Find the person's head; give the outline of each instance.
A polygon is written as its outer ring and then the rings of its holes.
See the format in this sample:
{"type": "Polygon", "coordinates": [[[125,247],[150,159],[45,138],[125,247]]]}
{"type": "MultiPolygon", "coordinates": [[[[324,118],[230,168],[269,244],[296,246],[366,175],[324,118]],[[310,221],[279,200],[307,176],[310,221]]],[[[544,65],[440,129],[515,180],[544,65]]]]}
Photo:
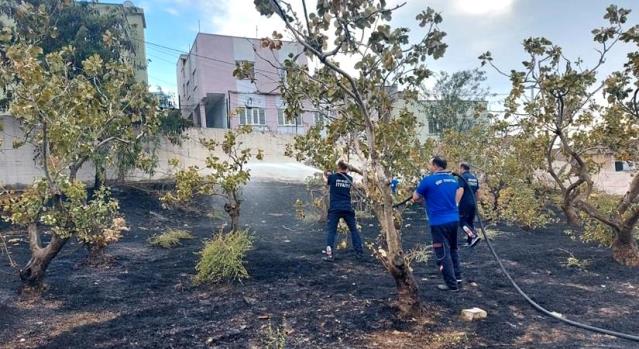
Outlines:
{"type": "Polygon", "coordinates": [[[447,167],[447,161],[442,157],[438,156],[434,156],[431,160],[430,163],[431,171],[433,172],[445,170],[447,167]]]}
{"type": "Polygon", "coordinates": [[[340,172],[347,172],[349,169],[349,167],[347,163],[342,160],[339,160],[337,164],[337,167],[340,172]]]}
{"type": "Polygon", "coordinates": [[[462,162],[459,164],[459,168],[460,172],[465,172],[470,171],[470,165],[466,162],[462,162]]]}

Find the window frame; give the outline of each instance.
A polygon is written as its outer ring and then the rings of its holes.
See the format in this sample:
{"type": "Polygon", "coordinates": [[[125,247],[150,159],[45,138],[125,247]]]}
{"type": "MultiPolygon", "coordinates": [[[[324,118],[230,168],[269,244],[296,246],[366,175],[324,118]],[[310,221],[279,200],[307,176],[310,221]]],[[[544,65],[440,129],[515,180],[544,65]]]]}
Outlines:
{"type": "Polygon", "coordinates": [[[277,108],[278,114],[278,126],[283,127],[297,127],[302,125],[302,121],[301,116],[297,116],[296,118],[292,120],[288,120],[285,116],[285,109],[277,108]]]}
{"type": "Polygon", "coordinates": [[[265,109],[258,107],[240,107],[238,109],[239,125],[258,126],[266,126],[265,109]]]}

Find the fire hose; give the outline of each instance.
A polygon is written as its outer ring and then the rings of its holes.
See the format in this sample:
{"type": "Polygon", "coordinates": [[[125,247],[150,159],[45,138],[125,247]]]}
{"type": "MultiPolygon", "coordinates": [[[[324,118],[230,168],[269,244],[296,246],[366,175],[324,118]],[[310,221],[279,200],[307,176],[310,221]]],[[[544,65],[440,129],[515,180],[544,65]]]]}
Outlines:
{"type": "MultiPolygon", "coordinates": [[[[491,253],[498,264],[501,270],[519,294],[534,308],[543,314],[566,324],[589,331],[608,335],[633,341],[639,342],[639,336],[606,329],[593,326],[568,319],[560,314],[548,310],[529,297],[520,287],[510,274],[503,264],[500,258],[496,252],[485,231],[485,227],[478,210],[477,211],[477,218],[482,235],[491,253]]],[[[409,202],[412,198],[412,196],[401,202],[392,206],[394,208],[401,206],[409,202]]],[[[466,180],[459,174],[452,172],[451,174],[461,179],[467,188],[468,186],[466,180]]],[[[476,205],[478,204],[474,193],[471,189],[470,192],[471,196],[476,205]]]]}

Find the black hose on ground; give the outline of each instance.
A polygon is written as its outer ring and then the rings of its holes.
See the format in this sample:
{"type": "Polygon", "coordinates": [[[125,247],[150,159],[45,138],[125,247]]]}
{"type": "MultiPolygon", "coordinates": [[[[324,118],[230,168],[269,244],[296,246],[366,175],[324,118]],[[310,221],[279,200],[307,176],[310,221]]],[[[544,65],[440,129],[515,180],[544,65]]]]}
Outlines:
{"type": "MultiPolygon", "coordinates": [[[[498,263],[500,268],[512,285],[523,298],[534,308],[545,315],[546,315],[569,325],[590,331],[639,342],[639,336],[605,329],[585,324],[565,318],[561,315],[550,311],[540,305],[529,297],[518,285],[504,266],[487,236],[483,222],[477,208],[477,219],[479,223],[482,234],[491,253],[498,263]]],[[[466,185],[468,187],[466,180],[459,174],[454,172],[451,174],[461,179],[466,185]]],[[[477,202],[474,191],[470,190],[471,195],[477,207],[477,202]]],[[[404,203],[408,201],[407,199],[404,203]]]]}

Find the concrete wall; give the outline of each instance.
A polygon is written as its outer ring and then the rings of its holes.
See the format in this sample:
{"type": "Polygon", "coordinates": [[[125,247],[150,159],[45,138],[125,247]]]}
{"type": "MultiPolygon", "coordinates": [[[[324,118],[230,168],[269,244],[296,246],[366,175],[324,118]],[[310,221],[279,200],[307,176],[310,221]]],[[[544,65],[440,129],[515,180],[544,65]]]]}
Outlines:
{"type": "MultiPolygon", "coordinates": [[[[3,127],[0,136],[2,143],[0,147],[0,185],[11,186],[30,186],[36,178],[41,178],[44,174],[40,163],[35,156],[33,146],[26,144],[15,150],[12,145],[14,141],[22,139],[22,133],[16,120],[5,115],[0,117],[0,121],[3,127]]],[[[254,169],[253,174],[254,178],[294,180],[303,180],[307,175],[311,175],[315,170],[296,163],[284,155],[285,145],[293,141],[293,134],[284,134],[280,129],[280,133],[270,132],[255,132],[240,139],[245,145],[254,149],[264,149],[265,161],[253,161],[250,167],[254,169]]],[[[159,160],[155,175],[151,176],[143,173],[132,173],[127,179],[132,181],[162,179],[169,177],[173,171],[168,165],[168,160],[175,158],[181,161],[182,167],[194,165],[204,167],[208,151],[199,143],[199,139],[223,139],[226,130],[209,128],[191,128],[186,133],[189,138],[180,146],[176,146],[167,141],[161,141],[157,149],[159,160]]],[[[614,172],[614,158],[605,155],[599,161],[602,165],[602,169],[593,179],[597,188],[613,194],[623,195],[627,190],[632,178],[633,172],[614,172]]],[[[78,178],[88,183],[92,183],[95,171],[90,162],[79,171],[78,178]]],[[[563,163],[557,162],[556,166],[561,167],[563,163]]],[[[215,154],[224,158],[222,152],[215,154]]]]}
{"type": "MultiPolygon", "coordinates": [[[[313,174],[316,170],[297,163],[284,155],[285,145],[293,141],[293,135],[276,134],[271,132],[255,132],[240,139],[244,145],[253,149],[262,149],[266,158],[262,161],[254,161],[249,164],[254,179],[302,181],[308,176],[313,174]]],[[[12,146],[14,140],[21,139],[22,132],[14,118],[3,116],[1,120],[3,128],[0,137],[3,141],[0,150],[0,185],[12,187],[22,187],[31,185],[35,179],[43,177],[44,173],[40,164],[34,156],[34,147],[28,144],[14,150],[12,146]]],[[[159,160],[154,176],[138,172],[132,172],[125,180],[134,181],[156,180],[169,178],[174,171],[168,164],[169,159],[179,159],[182,168],[195,165],[204,168],[206,159],[209,153],[199,142],[200,138],[222,140],[227,129],[212,129],[192,128],[185,133],[189,138],[180,146],[176,146],[165,140],[161,141],[157,149],[159,160]]],[[[88,163],[79,171],[78,178],[89,184],[93,183],[95,171],[92,164],[88,163]]],[[[216,155],[225,160],[225,155],[219,150],[216,155]]],[[[109,171],[109,179],[115,178],[113,171],[109,171]]]]}
{"type": "MultiPolygon", "coordinates": [[[[627,191],[634,175],[638,175],[636,171],[615,171],[615,158],[610,154],[596,154],[591,157],[592,160],[600,166],[601,170],[596,174],[592,176],[596,188],[611,194],[624,195],[627,191]]],[[[558,169],[565,165],[566,161],[556,161],[553,166],[558,169]]]]}
{"type": "MultiPolygon", "coordinates": [[[[23,133],[18,124],[17,120],[4,114],[0,119],[2,126],[2,130],[0,136],[2,143],[0,147],[0,185],[4,186],[19,187],[28,186],[32,184],[34,180],[45,176],[40,159],[36,158],[33,145],[25,144],[18,148],[13,147],[14,141],[21,141],[23,133]]],[[[78,179],[91,184],[94,179],[95,170],[91,164],[87,164],[78,172],[78,179]]]]}

